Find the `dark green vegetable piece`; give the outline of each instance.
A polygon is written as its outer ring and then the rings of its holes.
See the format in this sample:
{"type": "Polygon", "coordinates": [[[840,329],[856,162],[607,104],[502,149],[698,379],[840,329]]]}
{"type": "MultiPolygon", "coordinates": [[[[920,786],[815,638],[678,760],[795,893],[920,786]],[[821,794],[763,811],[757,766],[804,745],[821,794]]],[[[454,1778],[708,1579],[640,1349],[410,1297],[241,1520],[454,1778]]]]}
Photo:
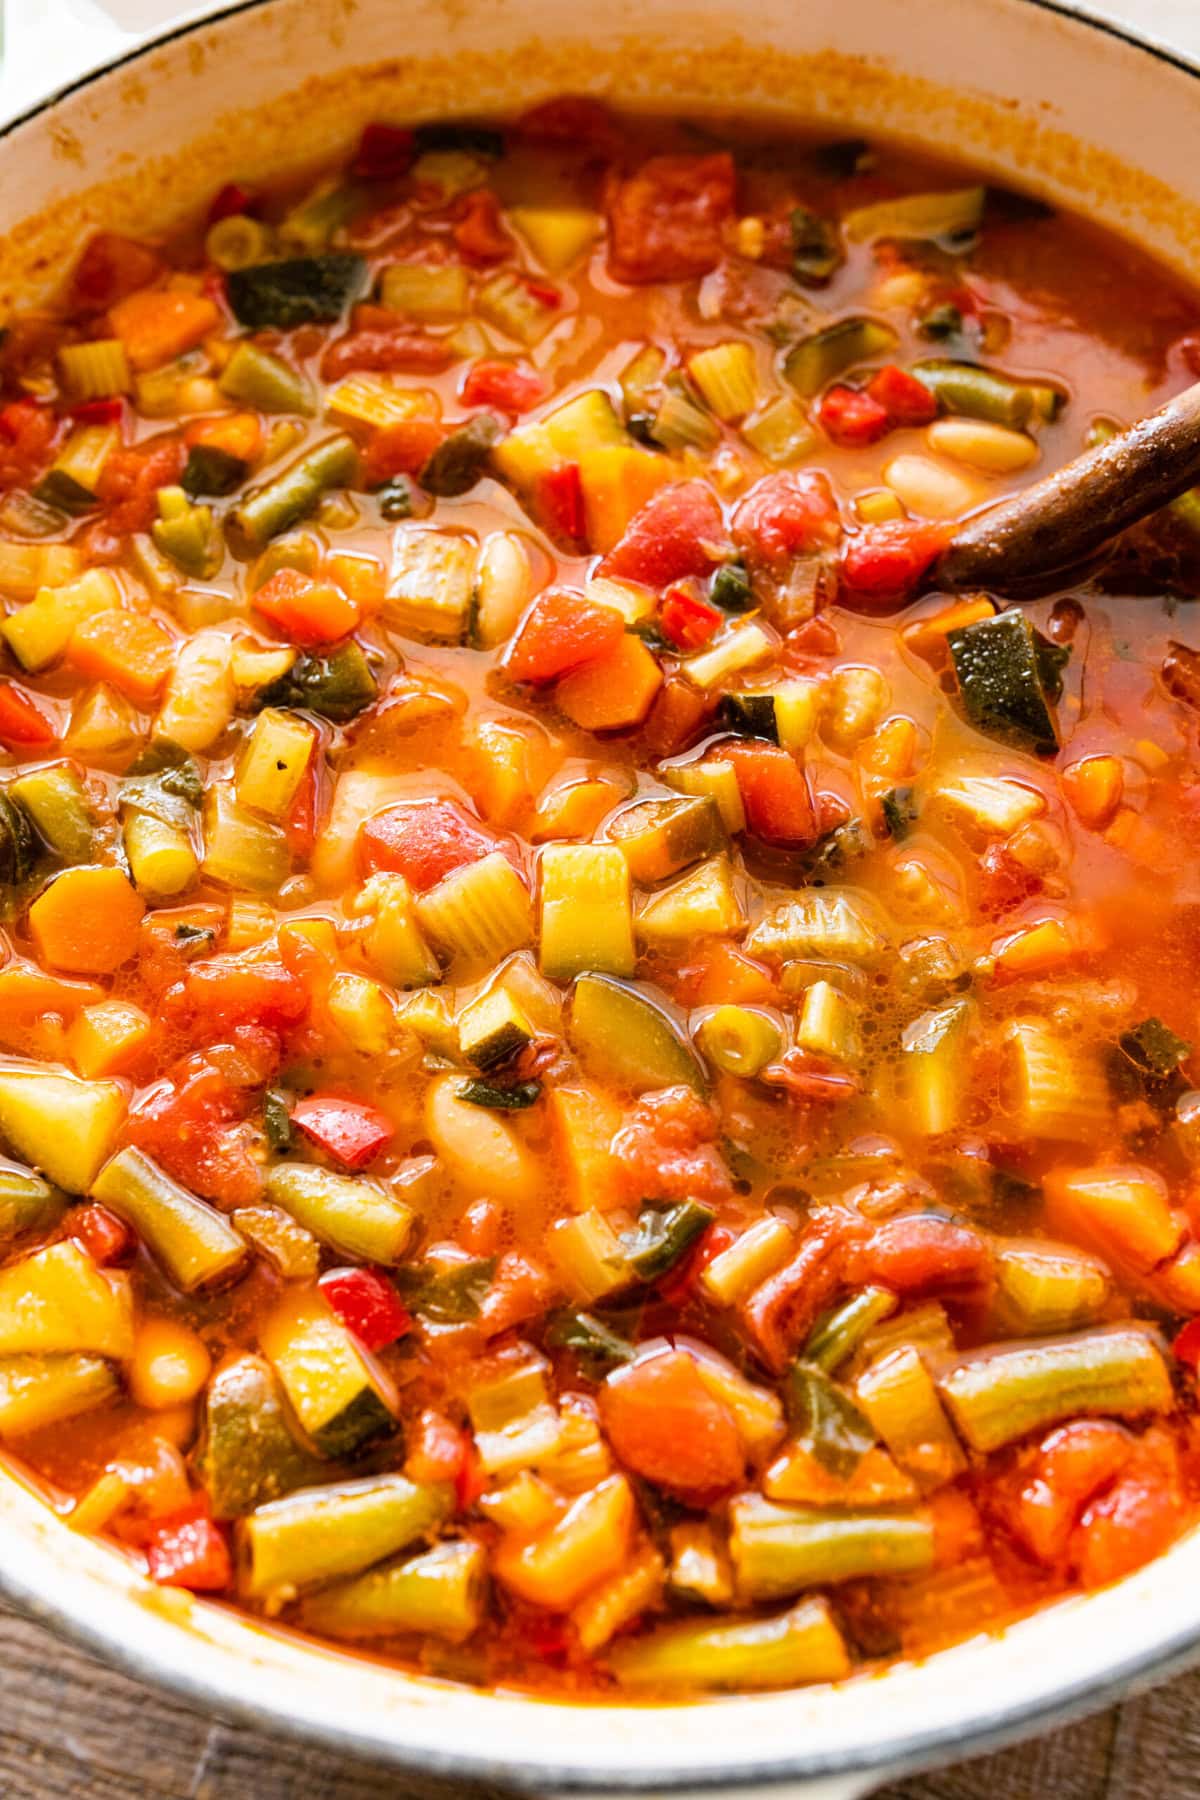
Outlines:
{"type": "Polygon", "coordinates": [[[978,729],[1003,742],[1044,755],[1053,754],[1061,745],[1052,705],[1062,692],[1061,669],[1068,653],[1042,636],[1021,609],[1011,609],[947,634],[962,703],[968,720],[978,729]]]}
{"type": "Polygon", "coordinates": [[[28,816],[22,807],[5,792],[0,791],[0,884],[16,885],[27,879],[34,866],[38,849],[38,839],[28,816]]]}
{"type": "Polygon", "coordinates": [[[918,319],[916,329],[920,336],[937,341],[951,340],[960,337],[964,329],[964,316],[956,305],[946,302],[935,306],[918,319]]]}
{"type": "Polygon", "coordinates": [[[806,860],[805,867],[809,881],[817,885],[826,880],[841,876],[848,867],[859,860],[874,848],[874,840],[861,819],[851,819],[836,827],[820,840],[806,860]]]}
{"type": "Polygon", "coordinates": [[[1027,382],[1010,378],[998,371],[969,361],[946,359],[935,359],[915,364],[911,371],[934,396],[944,411],[1022,429],[1034,421],[1053,422],[1065,402],[1064,391],[1047,383],[1027,382]]]}
{"type": "Polygon", "coordinates": [[[403,1267],[396,1272],[396,1280],[411,1308],[422,1316],[439,1322],[460,1323],[476,1318],[494,1275],[497,1258],[491,1257],[439,1265],[431,1264],[403,1267]]]}
{"type": "Polygon", "coordinates": [[[837,228],[832,221],[804,206],[798,206],[791,212],[790,223],[792,246],[792,273],[799,282],[810,284],[819,284],[827,282],[844,258],[837,228]]]}
{"type": "Polygon", "coordinates": [[[722,564],[713,575],[708,596],[712,603],[729,612],[740,613],[749,609],[754,602],[750,579],[744,564],[736,560],[722,564]]]}
{"type": "Polygon", "coordinates": [[[777,743],[778,739],[774,696],[769,693],[733,693],[724,695],[721,705],[721,723],[739,736],[763,739],[777,743]]]}
{"type": "Polygon", "coordinates": [[[572,1350],[590,1376],[598,1378],[612,1368],[632,1362],[636,1354],[634,1345],[591,1312],[561,1312],[550,1321],[545,1334],[547,1346],[572,1350]]]}
{"type": "Polygon", "coordinates": [[[864,1455],[878,1440],[868,1420],[848,1394],[817,1366],[798,1361],[787,1375],[784,1391],[785,1406],[797,1438],[830,1474],[843,1479],[852,1475],[864,1455]]]}
{"type": "Polygon", "coordinates": [[[251,329],[271,328],[288,330],[305,323],[336,321],[366,284],[367,262],[358,255],[339,252],[254,265],[227,273],[226,292],[237,322],[251,329]]]}
{"type": "Polygon", "coordinates": [[[814,1366],[831,1377],[854,1351],[867,1332],[895,1309],[897,1302],[891,1291],[880,1287],[866,1287],[820,1317],[814,1326],[805,1345],[799,1367],[814,1366]]]}
{"type": "Polygon", "coordinates": [[[350,639],[327,653],[310,652],[301,655],[285,676],[259,692],[257,706],[304,708],[336,723],[344,722],[354,717],[376,699],[378,688],[365,654],[357,641],[350,639]]]}
{"type": "Polygon", "coordinates": [[[413,484],[404,475],[397,475],[372,490],[382,517],[390,522],[411,518],[415,512],[413,484]]]}
{"type": "Polygon", "coordinates": [[[714,1215],[711,1209],[694,1200],[685,1200],[665,1210],[645,1206],[639,1214],[636,1230],[621,1235],[621,1246],[632,1272],[643,1282],[650,1283],[658,1280],[680,1262],[712,1222],[714,1215]]]}
{"type": "Polygon", "coordinates": [[[38,482],[32,490],[34,498],[45,505],[53,507],[72,516],[78,516],[94,508],[99,503],[96,495],[62,470],[51,468],[38,482]]]}
{"type": "Polygon", "coordinates": [[[244,1516],[256,1507],[300,1488],[329,1480],[329,1468],[296,1440],[289,1426],[279,1384],[268,1362],[255,1354],[241,1354],[218,1369],[209,1382],[206,1395],[204,1445],[197,1458],[198,1472],[208,1491],[214,1518],[225,1519],[244,1516]]]}
{"type": "Polygon", "coordinates": [[[466,1080],[458,1091],[458,1098],[471,1104],[485,1108],[513,1111],[526,1109],[536,1103],[542,1091],[542,1084],[535,1080],[504,1085],[477,1078],[466,1080]]]}
{"type": "Polygon", "coordinates": [[[811,160],[818,173],[832,180],[843,180],[872,166],[874,161],[874,155],[867,141],[861,138],[849,138],[818,146],[811,154],[811,160]]]}
{"type": "Polygon", "coordinates": [[[889,836],[898,841],[907,836],[911,826],[917,819],[919,812],[915,790],[910,787],[897,787],[882,795],[880,802],[884,825],[889,836]]]}
{"type": "Polygon", "coordinates": [[[181,479],[181,485],[190,496],[225,496],[236,490],[244,480],[248,472],[248,465],[244,460],[217,446],[198,444],[191,447],[181,479]]]}
{"type": "Polygon", "coordinates": [[[175,943],[181,947],[189,960],[214,946],[216,941],[216,930],[210,926],[195,926],[185,922],[176,925],[173,935],[175,943]]]}
{"type": "Polygon", "coordinates": [[[414,133],[414,151],[419,156],[432,151],[461,151],[492,159],[500,159],[504,153],[504,134],[494,127],[458,122],[434,122],[416,126],[414,133]]]}
{"type": "Polygon", "coordinates": [[[1158,1078],[1164,1078],[1174,1073],[1179,1066],[1191,1053],[1192,1045],[1178,1036],[1158,1018],[1151,1016],[1121,1035],[1119,1046],[1129,1060],[1148,1075],[1158,1078]]]}
{"type": "Polygon", "coordinates": [[[187,751],[170,739],[156,739],[134,759],[119,785],[119,797],[122,808],[144,813],[180,829],[188,828],[203,797],[203,780],[198,766],[187,751]]]}
{"type": "Polygon", "coordinates": [[[265,1134],[269,1148],[278,1154],[292,1149],[294,1136],[290,1113],[290,1104],[286,1095],[278,1089],[266,1089],[263,1099],[263,1118],[265,1134]]]}
{"type": "Polygon", "coordinates": [[[484,475],[491,448],[504,433],[500,422],[490,414],[484,413],[475,416],[443,440],[420,471],[420,484],[430,493],[440,497],[454,497],[468,492],[484,475]]]}

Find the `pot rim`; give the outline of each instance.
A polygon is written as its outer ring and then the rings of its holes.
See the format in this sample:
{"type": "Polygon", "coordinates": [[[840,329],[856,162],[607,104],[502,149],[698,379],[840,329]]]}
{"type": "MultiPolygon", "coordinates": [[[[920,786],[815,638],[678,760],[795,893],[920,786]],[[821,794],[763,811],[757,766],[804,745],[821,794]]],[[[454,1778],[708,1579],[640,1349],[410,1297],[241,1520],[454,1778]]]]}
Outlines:
{"type": "MultiPolygon", "coordinates": [[[[1042,1697],[974,1711],[964,1722],[926,1726],[864,1749],[824,1750],[708,1763],[703,1769],[528,1760],[522,1762],[465,1749],[407,1744],[395,1733],[308,1719],[267,1698],[245,1698],[214,1677],[166,1666],[99,1620],[82,1617],[66,1598],[54,1597],[0,1551],[0,1594],[21,1611],[136,1679],[229,1720],[414,1773],[502,1785],[511,1790],[573,1794],[730,1791],[792,1783],[842,1782],[837,1794],[862,1794],[879,1779],[976,1756],[1099,1710],[1134,1689],[1148,1687],[1183,1671],[1200,1656],[1200,1617],[1111,1664],[1101,1678],[1085,1675],[1051,1686],[1042,1697]]],[[[212,26],[278,4],[278,0],[234,0],[212,10],[194,12],[75,76],[0,123],[0,143],[64,101],[154,52],[212,26]]],[[[1194,80],[1200,80],[1200,60],[1091,10],[1087,0],[1016,0],[1020,4],[1115,41],[1194,80]]],[[[725,1701],[700,1701],[673,1709],[682,1722],[725,1701]]],[[[548,1703],[541,1697],[504,1694],[505,1701],[525,1701],[533,1721],[548,1703]]],[[[31,1491],[16,1473],[0,1464],[0,1479],[31,1491]]],[[[190,1628],[182,1621],[169,1628],[183,1638],[190,1628]]],[[[589,1705],[587,1711],[603,1714],[604,1706],[589,1705]]]]}

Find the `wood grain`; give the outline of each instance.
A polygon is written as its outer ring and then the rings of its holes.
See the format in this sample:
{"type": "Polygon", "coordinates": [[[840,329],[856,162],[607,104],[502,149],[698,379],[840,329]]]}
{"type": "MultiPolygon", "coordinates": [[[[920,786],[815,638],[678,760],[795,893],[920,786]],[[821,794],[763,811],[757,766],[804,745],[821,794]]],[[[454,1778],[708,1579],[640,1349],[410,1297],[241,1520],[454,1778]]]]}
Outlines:
{"type": "MultiPolygon", "coordinates": [[[[450,1789],[217,1722],[149,1691],[9,1611],[0,1609],[0,1669],[4,1673],[0,1711],[0,1800],[496,1800],[483,1790],[450,1789]]],[[[1167,1800],[1200,1793],[1200,1672],[1029,1745],[886,1787],[877,1800],[1167,1800]]]]}

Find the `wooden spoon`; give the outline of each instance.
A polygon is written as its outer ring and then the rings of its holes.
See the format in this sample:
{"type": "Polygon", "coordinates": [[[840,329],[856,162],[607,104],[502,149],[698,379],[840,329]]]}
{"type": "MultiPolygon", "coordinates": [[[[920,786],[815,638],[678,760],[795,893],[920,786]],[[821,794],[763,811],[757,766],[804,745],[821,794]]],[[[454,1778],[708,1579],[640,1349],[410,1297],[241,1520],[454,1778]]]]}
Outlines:
{"type": "Polygon", "coordinates": [[[1093,558],[1119,534],[1200,482],[1200,381],[1167,403],[1164,407],[1031,486],[967,520],[955,533],[931,574],[935,586],[949,590],[980,588],[1018,596],[1058,572],[1065,576],[1093,558]]]}

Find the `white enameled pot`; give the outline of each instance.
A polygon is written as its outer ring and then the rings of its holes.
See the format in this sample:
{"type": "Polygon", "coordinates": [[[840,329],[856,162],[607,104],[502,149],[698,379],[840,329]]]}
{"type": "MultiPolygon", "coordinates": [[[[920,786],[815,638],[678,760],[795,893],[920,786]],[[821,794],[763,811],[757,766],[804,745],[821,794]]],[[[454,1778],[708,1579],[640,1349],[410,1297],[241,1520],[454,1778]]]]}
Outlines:
{"type": "MultiPolygon", "coordinates": [[[[658,109],[776,110],[846,134],[862,129],[920,140],[1028,184],[1141,240],[1173,264],[1200,270],[1200,73],[1183,57],[1099,21],[1084,8],[1031,0],[698,0],[610,0],[598,11],[530,0],[253,0],[129,50],[141,19],[112,0],[122,29],[85,1],[75,16],[58,15],[72,66],[106,53],[116,59],[0,131],[0,318],[19,296],[53,288],[86,235],[100,224],[149,233],[200,202],[230,173],[244,180],[349,148],[364,121],[507,111],[560,91],[592,91],[658,109]]],[[[1051,1726],[1200,1657],[1200,1534],[1110,1591],[1061,1604],[1003,1634],[836,1688],[654,1708],[551,1704],[436,1685],[317,1649],[141,1581],[118,1554],[74,1535],[18,1480],[0,1472],[0,1586],[14,1601],[139,1675],[218,1713],[420,1771],[558,1792],[714,1791],[787,1786],[813,1800],[850,1800],[896,1772],[964,1755],[1051,1726]]],[[[1180,0],[1125,0],[1152,31],[1180,0]]],[[[22,0],[44,26],[47,7],[72,0],[22,0]]]]}

